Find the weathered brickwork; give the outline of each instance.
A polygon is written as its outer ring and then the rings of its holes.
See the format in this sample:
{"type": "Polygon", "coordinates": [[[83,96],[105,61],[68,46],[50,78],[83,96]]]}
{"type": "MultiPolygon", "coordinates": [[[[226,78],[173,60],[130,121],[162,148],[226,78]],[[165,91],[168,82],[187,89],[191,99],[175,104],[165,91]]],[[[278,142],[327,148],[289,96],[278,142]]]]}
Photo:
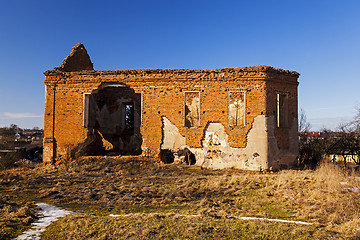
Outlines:
{"type": "MultiPolygon", "coordinates": [[[[86,66],[76,65],[76,70],[72,71],[71,67],[67,67],[65,59],[61,67],[45,72],[46,99],[45,104],[45,120],[44,159],[45,163],[58,163],[71,159],[71,152],[89,139],[94,129],[84,126],[84,115],[86,111],[84,101],[84,94],[93,94],[100,89],[105,89],[113,86],[118,87],[119,91],[124,87],[132,89],[137,93],[141,94],[141,111],[140,133],[142,154],[152,156],[159,160],[165,134],[176,134],[164,130],[164,116],[175,127],[180,135],[185,138],[185,144],[179,148],[193,152],[196,158],[196,164],[206,164],[213,168],[232,167],[248,169],[257,169],[278,168],[284,166],[291,166],[297,158],[297,79],[299,74],[293,71],[283,70],[265,66],[208,70],[184,70],[154,69],[134,70],[100,71],[89,70],[90,66],[82,57],[88,57],[87,53],[76,54],[76,51],[86,51],[83,46],[78,44],[73,49],[72,56],[81,56],[79,61],[86,66]],[[186,121],[186,92],[193,92],[187,96],[199,96],[199,102],[194,104],[199,107],[199,121],[190,126],[186,121]],[[284,127],[277,127],[277,97],[279,93],[286,94],[288,107],[288,125],[284,127]],[[211,125],[211,130],[219,126],[219,131],[225,131],[218,136],[225,136],[213,150],[204,148],[205,133],[210,123],[218,123],[218,125],[211,125]],[[229,109],[234,108],[233,101],[235,96],[240,96],[243,109],[229,115],[229,109]],[[228,158],[226,164],[222,164],[220,160],[208,156],[211,151],[228,158]],[[234,113],[244,115],[240,118],[243,124],[233,124],[234,113]],[[257,144],[262,150],[256,150],[257,144]],[[258,123],[254,123],[256,118],[258,123]]],[[[127,141],[122,135],[124,131],[119,124],[113,134],[106,137],[106,126],[99,126],[100,131],[105,139],[114,144],[118,142],[115,138],[121,138],[120,142],[127,141]]],[[[103,107],[104,103],[100,101],[97,105],[97,115],[103,119],[99,122],[105,122],[112,113],[103,107]]],[[[73,64],[77,62],[76,58],[67,57],[73,64]]],[[[169,151],[176,153],[177,149],[169,149],[169,151]]],[[[217,139],[216,132],[212,136],[217,139]]]]}

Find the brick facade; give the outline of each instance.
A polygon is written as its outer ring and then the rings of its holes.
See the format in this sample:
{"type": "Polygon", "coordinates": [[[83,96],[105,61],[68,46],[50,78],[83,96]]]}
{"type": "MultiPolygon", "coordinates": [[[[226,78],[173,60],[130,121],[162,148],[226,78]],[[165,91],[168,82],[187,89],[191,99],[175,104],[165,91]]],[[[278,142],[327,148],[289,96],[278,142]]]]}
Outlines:
{"type": "Polygon", "coordinates": [[[45,83],[46,89],[44,135],[44,163],[58,163],[70,159],[75,149],[83,144],[94,135],[95,129],[99,129],[102,137],[116,148],[115,144],[121,144],[123,149],[130,149],[125,146],[140,141],[140,153],[159,159],[163,146],[175,146],[176,139],[184,138],[180,146],[166,148],[177,157],[182,157],[177,153],[179,149],[186,149],[194,154],[197,164],[214,168],[233,167],[247,169],[260,169],[291,167],[298,155],[297,140],[297,80],[299,73],[265,66],[208,70],[184,70],[156,69],[101,71],[94,71],[83,44],[77,44],[61,66],[45,72],[45,83]],[[97,100],[96,108],[90,116],[86,109],[85,96],[108,90],[121,92],[129,89],[140,96],[138,105],[134,105],[135,113],[139,113],[139,117],[134,119],[135,129],[127,133],[122,120],[114,124],[114,117],[129,118],[122,106],[133,101],[131,95],[126,101],[114,96],[114,102],[120,102],[112,107],[104,100],[97,100]],[[278,126],[279,108],[286,120],[286,126],[278,126]],[[97,119],[97,126],[84,126],[88,118],[97,119]],[[211,132],[211,144],[205,143],[208,129],[216,129],[211,132]],[[279,94],[283,97],[286,105],[282,111],[279,106],[279,94]],[[176,131],[165,129],[164,117],[171,124],[176,131]],[[164,139],[170,139],[170,144],[164,142],[164,139]],[[213,144],[216,139],[219,143],[213,144]],[[188,117],[191,121],[186,123],[188,117]],[[67,66],[67,61],[72,63],[67,66]],[[135,132],[138,125],[139,131],[135,132]]]}

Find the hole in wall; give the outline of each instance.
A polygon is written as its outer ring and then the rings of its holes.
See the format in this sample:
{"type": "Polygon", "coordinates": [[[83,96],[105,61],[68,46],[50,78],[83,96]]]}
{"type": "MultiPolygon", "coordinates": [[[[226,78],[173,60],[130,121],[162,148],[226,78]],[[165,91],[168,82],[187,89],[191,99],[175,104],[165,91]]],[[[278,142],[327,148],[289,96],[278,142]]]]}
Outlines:
{"type": "Polygon", "coordinates": [[[178,156],[182,156],[183,158],[182,163],[189,165],[193,165],[196,164],[196,159],[195,155],[188,149],[186,148],[182,150],[178,150],[177,152],[178,156]]]}
{"type": "Polygon", "coordinates": [[[189,151],[185,156],[185,162],[189,165],[195,165],[196,163],[196,159],[195,155],[191,152],[189,151]]]}
{"type": "Polygon", "coordinates": [[[174,155],[172,151],[168,149],[162,149],[160,153],[160,157],[162,162],[166,164],[169,164],[174,162],[174,155]]]}

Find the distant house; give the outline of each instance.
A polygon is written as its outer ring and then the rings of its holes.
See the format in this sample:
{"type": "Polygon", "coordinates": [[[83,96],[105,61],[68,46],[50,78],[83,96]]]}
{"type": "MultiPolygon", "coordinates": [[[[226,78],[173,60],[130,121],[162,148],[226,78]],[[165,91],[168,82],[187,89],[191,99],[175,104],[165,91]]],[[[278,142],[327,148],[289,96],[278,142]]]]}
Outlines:
{"type": "Polygon", "coordinates": [[[40,140],[40,143],[43,139],[43,132],[37,132],[33,134],[32,133],[31,138],[32,142],[39,142],[40,140]]]}
{"type": "Polygon", "coordinates": [[[350,143],[351,143],[351,137],[347,137],[349,138],[340,138],[333,143],[328,149],[325,158],[327,161],[347,165],[356,165],[359,160],[359,157],[353,150],[350,143]]]}
{"type": "MultiPolygon", "coordinates": [[[[328,160],[330,162],[341,163],[339,164],[344,163],[344,156],[343,156],[339,154],[333,153],[335,154],[327,154],[326,156],[326,160],[328,160]]],[[[355,155],[349,154],[345,156],[346,162],[346,164],[356,164],[356,160],[357,162],[359,158],[358,155],[355,155]]]]}
{"type": "Polygon", "coordinates": [[[21,132],[17,132],[15,135],[15,141],[18,141],[23,140],[27,138],[26,135],[21,132]]]}
{"type": "Polygon", "coordinates": [[[42,153],[43,149],[42,145],[43,135],[43,130],[39,129],[38,130],[28,129],[20,129],[18,132],[11,136],[11,141],[10,139],[11,144],[5,149],[0,150],[1,155],[4,156],[8,153],[19,153],[19,158],[26,159],[37,162],[42,162],[42,153]]]}

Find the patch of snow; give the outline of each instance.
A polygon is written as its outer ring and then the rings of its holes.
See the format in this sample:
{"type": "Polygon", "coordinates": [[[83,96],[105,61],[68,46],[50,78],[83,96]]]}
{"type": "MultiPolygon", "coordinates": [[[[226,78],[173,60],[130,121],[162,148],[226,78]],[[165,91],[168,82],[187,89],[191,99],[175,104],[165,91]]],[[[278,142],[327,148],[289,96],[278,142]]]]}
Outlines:
{"type": "MultiPolygon", "coordinates": [[[[359,189],[357,188],[344,188],[342,189],[350,192],[359,192],[359,189]]],[[[345,182],[340,182],[340,185],[344,186],[349,185],[351,185],[349,183],[345,182]]]]}
{"type": "Polygon", "coordinates": [[[359,189],[357,188],[344,188],[344,190],[346,190],[350,192],[355,192],[355,193],[359,192],[359,189]]]}
{"type": "Polygon", "coordinates": [[[228,216],[228,218],[232,218],[244,220],[261,220],[277,222],[288,223],[300,224],[305,225],[312,225],[312,223],[305,222],[301,221],[294,221],[290,220],[276,219],[261,218],[255,217],[245,217],[233,216],[235,217],[228,216]]]}
{"type": "MultiPolygon", "coordinates": [[[[278,219],[273,219],[254,217],[248,217],[230,216],[225,216],[229,219],[233,219],[250,220],[260,220],[269,221],[286,223],[290,223],[306,225],[311,225],[314,223],[305,222],[301,221],[297,221],[278,219]]],[[[200,215],[185,215],[181,214],[178,216],[187,217],[200,217],[200,215]]],[[[111,214],[108,216],[113,217],[121,217],[119,216],[125,217],[130,215],[115,215],[111,214]]]]}
{"type": "Polygon", "coordinates": [[[41,209],[37,211],[38,214],[43,216],[38,217],[38,220],[33,223],[32,224],[32,228],[27,231],[26,231],[21,235],[16,238],[16,239],[20,240],[29,239],[36,240],[40,240],[41,236],[41,234],[45,231],[46,227],[50,225],[52,222],[57,221],[59,217],[63,217],[73,212],[69,211],[57,207],[52,205],[50,205],[43,203],[37,203],[36,206],[41,209]]]}
{"type": "Polygon", "coordinates": [[[187,215],[179,214],[179,216],[188,217],[200,217],[200,215],[187,215]]]}
{"type": "Polygon", "coordinates": [[[348,178],[351,178],[349,179],[354,178],[356,180],[360,181],[360,177],[353,177],[349,176],[348,178]]]}
{"type": "Polygon", "coordinates": [[[112,217],[125,217],[129,216],[129,214],[119,215],[110,214],[109,216],[112,217]]]}

